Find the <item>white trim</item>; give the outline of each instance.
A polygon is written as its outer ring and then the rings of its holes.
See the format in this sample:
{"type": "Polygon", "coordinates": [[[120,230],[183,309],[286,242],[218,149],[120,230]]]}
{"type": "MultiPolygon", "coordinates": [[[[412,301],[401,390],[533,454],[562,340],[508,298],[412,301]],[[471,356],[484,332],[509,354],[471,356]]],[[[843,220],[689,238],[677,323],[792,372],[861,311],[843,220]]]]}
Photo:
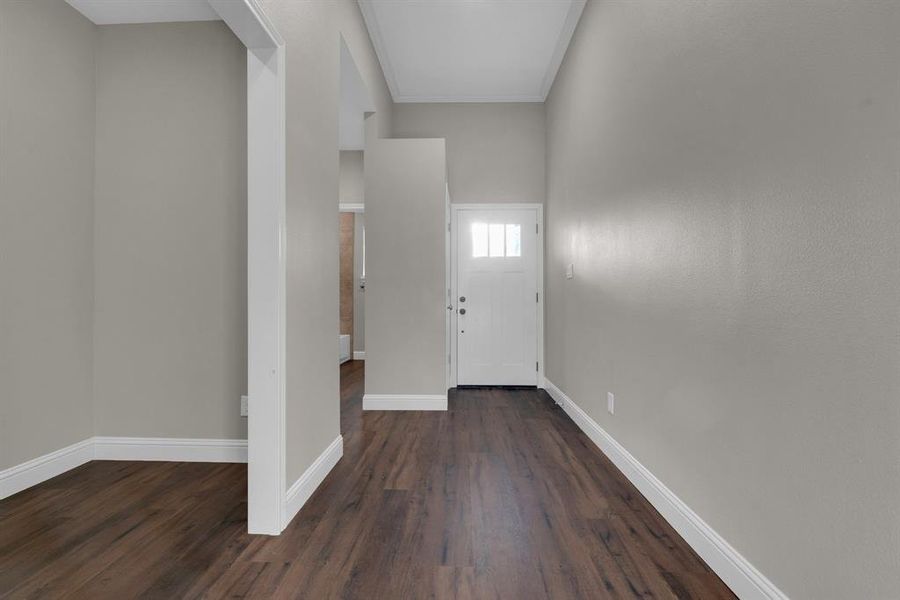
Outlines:
{"type": "Polygon", "coordinates": [[[302,507],[343,456],[343,437],[339,435],[319,456],[295,483],[291,486],[286,495],[285,504],[284,520],[282,524],[282,529],[286,528],[302,507]]]}
{"type": "Polygon", "coordinates": [[[92,460],[94,456],[93,438],[89,438],[4,470],[0,472],[0,499],[5,498],[71,470],[92,460]]]}
{"type": "Polygon", "coordinates": [[[374,394],[363,394],[363,410],[402,411],[446,411],[448,402],[446,394],[442,395],[396,395],[374,394]]]}
{"type": "Polygon", "coordinates": [[[160,438],[134,437],[105,437],[99,436],[94,438],[94,460],[197,462],[232,463],[247,463],[247,440],[235,439],[160,438]]]}
{"type": "Polygon", "coordinates": [[[353,351],[353,360],[360,360],[364,361],[365,359],[365,351],[353,351]]]}
{"type": "Polygon", "coordinates": [[[339,203],[339,212],[344,213],[365,213],[365,205],[362,203],[339,203]]]}
{"type": "Polygon", "coordinates": [[[48,480],[93,460],[149,461],[236,463],[247,463],[247,440],[235,439],[119,437],[95,436],[28,461],[0,472],[0,500],[48,480]]]}
{"type": "Polygon", "coordinates": [[[543,205],[537,205],[538,242],[537,265],[537,287],[538,291],[537,312],[537,358],[538,362],[537,385],[540,388],[545,380],[545,335],[544,328],[545,298],[546,292],[544,278],[544,271],[545,241],[544,234],[543,205]]]}
{"type": "Polygon", "coordinates": [[[282,531],[285,491],[286,283],[285,124],[285,50],[281,48],[248,51],[248,386],[249,406],[248,429],[248,529],[249,533],[276,535],[282,531]]]}
{"type": "MultiPolygon", "coordinates": [[[[541,387],[544,380],[545,367],[544,346],[544,308],[545,296],[544,273],[544,237],[543,204],[539,203],[451,203],[451,233],[448,247],[449,255],[449,279],[450,293],[448,306],[452,306],[458,297],[456,273],[458,268],[458,236],[454,233],[458,230],[459,212],[465,210],[534,210],[536,214],[537,231],[536,286],[538,291],[536,331],[536,354],[538,365],[536,376],[536,386],[541,387]]],[[[457,310],[449,310],[450,315],[446,327],[446,334],[450,342],[449,347],[450,364],[448,371],[448,388],[456,387],[458,382],[457,329],[457,310]]]]}
{"type": "Polygon", "coordinates": [[[210,6],[229,27],[247,48],[255,49],[262,48],[272,48],[280,46],[284,43],[277,31],[259,6],[256,0],[207,0],[210,6]]]}
{"type": "Polygon", "coordinates": [[[442,96],[417,96],[401,95],[394,98],[394,103],[539,103],[543,102],[545,98],[540,95],[507,95],[485,96],[468,96],[464,95],[442,96]]]}
{"type": "MultiPolygon", "coordinates": [[[[259,4],[258,0],[244,0],[245,4],[260,28],[262,29],[269,38],[267,43],[263,43],[259,46],[248,46],[248,48],[272,48],[284,46],[284,40],[259,4]]],[[[231,26],[228,19],[223,18],[223,20],[231,26]]]]}
{"type": "Polygon", "coordinates": [[[545,102],[548,96],[556,77],[584,8],[586,4],[586,0],[573,0],[570,6],[551,59],[544,77],[541,88],[541,98],[538,102],[545,102]]]}
{"type": "Polygon", "coordinates": [[[710,526],[591,418],[586,412],[550,381],[545,379],[545,388],[550,395],[565,411],[579,427],[649,501],[709,566],[732,590],[741,600],[787,600],[787,596],[761,573],[710,526]]]}
{"type": "Polygon", "coordinates": [[[386,82],[394,102],[399,96],[395,73],[385,48],[382,38],[381,32],[376,13],[370,1],[362,0],[356,0],[360,9],[374,49],[380,64],[386,82]]]}
{"type": "Polygon", "coordinates": [[[248,50],[248,384],[249,407],[248,426],[248,529],[249,533],[278,535],[281,531],[285,492],[285,381],[286,261],[285,241],[286,215],[285,200],[284,49],[278,48],[265,50],[248,50]]]}
{"type": "Polygon", "coordinates": [[[211,5],[247,48],[247,226],[248,390],[249,404],[248,427],[248,485],[247,520],[249,533],[277,535],[281,532],[285,502],[286,288],[285,113],[285,43],[256,0],[210,0],[211,5]]]}
{"type": "Polygon", "coordinates": [[[454,348],[451,339],[453,321],[452,316],[456,302],[453,292],[451,279],[452,273],[452,263],[451,256],[454,250],[451,229],[453,218],[452,204],[449,189],[449,181],[445,185],[445,223],[444,227],[445,243],[445,282],[446,296],[445,301],[446,305],[445,320],[445,354],[448,360],[445,366],[445,388],[449,390],[454,385],[455,378],[451,372],[452,362],[451,358],[454,348]]]}
{"type": "Polygon", "coordinates": [[[95,24],[101,25],[151,23],[196,22],[214,21],[220,18],[206,3],[194,1],[176,0],[66,0],[70,5],[95,24]]]}

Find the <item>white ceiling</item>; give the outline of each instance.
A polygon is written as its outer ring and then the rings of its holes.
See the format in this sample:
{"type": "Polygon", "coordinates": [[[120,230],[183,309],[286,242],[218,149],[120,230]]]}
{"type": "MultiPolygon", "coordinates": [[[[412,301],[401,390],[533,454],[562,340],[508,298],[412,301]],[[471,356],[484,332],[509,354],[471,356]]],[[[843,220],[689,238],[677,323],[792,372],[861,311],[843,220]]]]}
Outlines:
{"type": "Polygon", "coordinates": [[[540,102],[545,100],[584,6],[586,0],[358,0],[393,97],[395,102],[507,102],[511,101],[540,102]]]}
{"type": "Polygon", "coordinates": [[[218,20],[219,16],[211,7],[206,0],[67,0],[67,2],[97,25],[132,23],[140,23],[218,20]]]}

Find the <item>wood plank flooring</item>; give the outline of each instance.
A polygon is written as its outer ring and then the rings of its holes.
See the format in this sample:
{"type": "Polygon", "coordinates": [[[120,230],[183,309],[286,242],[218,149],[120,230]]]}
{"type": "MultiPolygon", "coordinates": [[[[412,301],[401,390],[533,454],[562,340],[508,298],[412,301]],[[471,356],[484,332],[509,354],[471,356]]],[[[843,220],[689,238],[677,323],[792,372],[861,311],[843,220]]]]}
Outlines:
{"type": "Polygon", "coordinates": [[[730,591],[543,391],[480,389],[452,392],[447,413],[361,412],[363,362],[342,365],[342,430],[346,447],[342,460],[280,538],[246,535],[246,466],[182,463],[93,462],[0,502],[0,598],[344,598],[377,599],[434,598],[735,598],[730,591]]]}

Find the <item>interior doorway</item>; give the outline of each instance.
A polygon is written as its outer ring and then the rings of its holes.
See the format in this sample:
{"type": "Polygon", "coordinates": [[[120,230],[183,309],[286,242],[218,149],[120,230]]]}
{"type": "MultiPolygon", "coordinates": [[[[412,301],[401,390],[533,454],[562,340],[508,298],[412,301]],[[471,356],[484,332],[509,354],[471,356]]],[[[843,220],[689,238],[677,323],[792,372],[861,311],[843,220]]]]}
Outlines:
{"type": "MultiPolygon", "coordinates": [[[[364,205],[360,203],[347,203],[341,202],[339,208],[340,249],[339,270],[339,299],[340,307],[339,358],[341,364],[351,360],[365,360],[365,222],[364,205]]],[[[346,152],[341,151],[342,173],[343,172],[346,152]]]]}
{"type": "Polygon", "coordinates": [[[341,44],[340,107],[339,120],[339,175],[338,198],[339,226],[339,360],[342,364],[350,360],[365,360],[365,206],[364,163],[367,129],[367,116],[374,114],[375,105],[346,43],[342,37],[341,44]]]}
{"type": "Polygon", "coordinates": [[[452,208],[451,241],[450,325],[448,335],[451,341],[450,356],[451,385],[541,386],[543,381],[543,258],[542,207],[537,204],[505,204],[469,205],[453,204],[452,208]]]}

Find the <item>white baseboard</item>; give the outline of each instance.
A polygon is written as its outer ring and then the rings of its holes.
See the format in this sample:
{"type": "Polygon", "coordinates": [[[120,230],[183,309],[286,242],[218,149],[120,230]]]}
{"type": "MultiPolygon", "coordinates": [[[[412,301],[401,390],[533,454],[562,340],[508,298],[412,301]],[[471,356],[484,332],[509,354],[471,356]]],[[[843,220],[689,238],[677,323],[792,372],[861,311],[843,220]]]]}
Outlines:
{"type": "Polygon", "coordinates": [[[94,458],[93,437],[79,442],[10,468],[0,471],[0,499],[5,498],[45,481],[88,462],[94,458]]]}
{"type": "Polygon", "coordinates": [[[353,354],[353,360],[365,360],[365,351],[354,351],[353,354]]]}
{"type": "Polygon", "coordinates": [[[92,460],[198,462],[247,463],[247,441],[237,439],[209,439],[106,437],[99,436],[90,438],[10,468],[0,472],[0,500],[52,478],[92,460]]]}
{"type": "Polygon", "coordinates": [[[363,410],[389,410],[442,411],[447,411],[447,395],[399,395],[363,394],[363,410]]]}
{"type": "Polygon", "coordinates": [[[152,461],[247,463],[247,440],[233,439],[159,438],[128,437],[94,437],[95,460],[152,461]]]}
{"type": "Polygon", "coordinates": [[[322,453],[294,484],[287,491],[285,499],[284,522],[281,527],[285,529],[302,507],[342,457],[343,453],[343,437],[339,435],[322,453]]]}
{"type": "Polygon", "coordinates": [[[732,590],[741,600],[787,600],[787,596],[782,592],[632,455],[594,421],[590,416],[549,380],[545,379],[545,389],[581,429],[649,501],[709,566],[732,590]]]}

